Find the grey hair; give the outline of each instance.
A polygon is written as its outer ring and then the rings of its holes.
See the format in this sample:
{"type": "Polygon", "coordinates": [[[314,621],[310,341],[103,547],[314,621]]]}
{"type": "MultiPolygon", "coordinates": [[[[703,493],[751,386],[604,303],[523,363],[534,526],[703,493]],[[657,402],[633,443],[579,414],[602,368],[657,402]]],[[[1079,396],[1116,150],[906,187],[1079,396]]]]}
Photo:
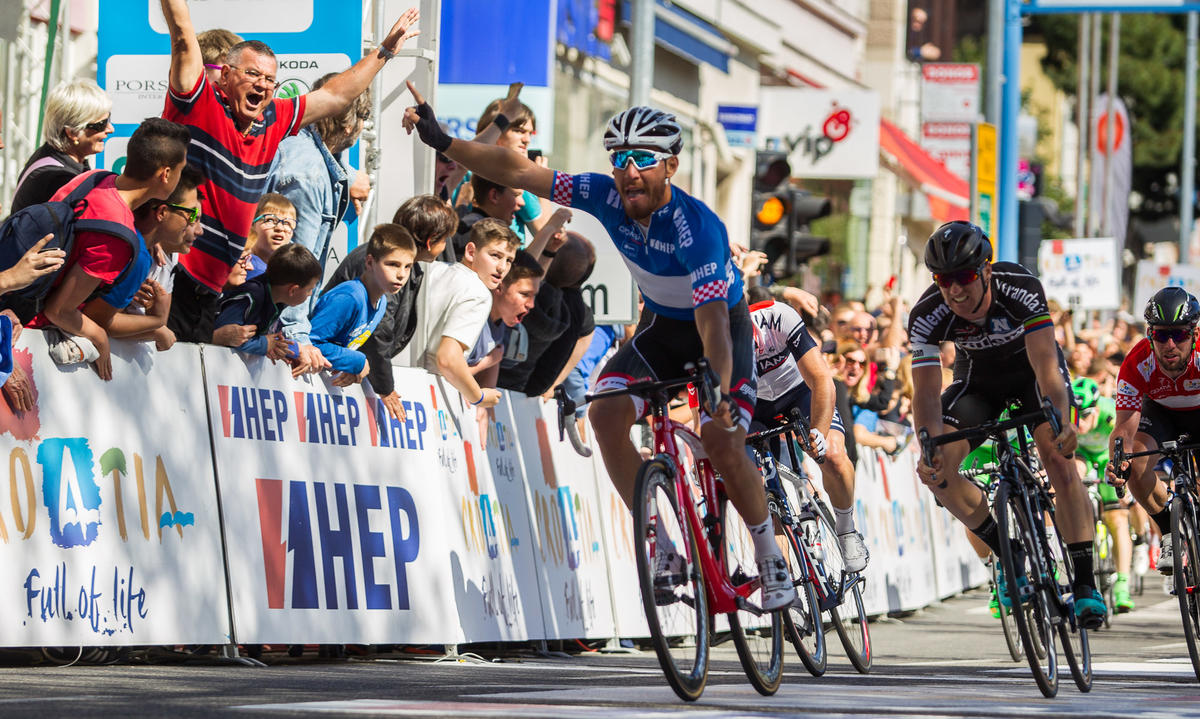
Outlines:
{"type": "Polygon", "coordinates": [[[111,111],[113,103],[110,97],[94,81],[83,79],[58,84],[50,93],[47,100],[43,128],[43,140],[58,150],[67,153],[69,139],[66,133],[67,129],[77,133],[81,132],[87,124],[98,121],[111,111]]]}

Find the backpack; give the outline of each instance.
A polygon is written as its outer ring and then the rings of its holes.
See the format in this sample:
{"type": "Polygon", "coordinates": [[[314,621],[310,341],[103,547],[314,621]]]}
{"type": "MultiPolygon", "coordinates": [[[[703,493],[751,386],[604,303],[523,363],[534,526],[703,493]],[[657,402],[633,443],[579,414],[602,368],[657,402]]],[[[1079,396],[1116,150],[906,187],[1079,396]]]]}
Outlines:
{"type": "MultiPolygon", "coordinates": [[[[0,271],[13,267],[31,247],[49,233],[55,236],[43,249],[63,249],[70,259],[73,249],[76,232],[99,232],[117,237],[129,243],[136,258],[141,242],[133,229],[119,222],[95,218],[79,219],[88,206],[86,197],[103,181],[115,173],[106,171],[94,171],[61,200],[32,205],[12,214],[0,226],[0,271]]],[[[40,277],[27,287],[9,293],[0,298],[0,309],[12,309],[24,324],[41,312],[47,295],[68,263],[64,264],[58,271],[40,277]]],[[[113,284],[121,281],[134,263],[130,261],[113,284]]]]}

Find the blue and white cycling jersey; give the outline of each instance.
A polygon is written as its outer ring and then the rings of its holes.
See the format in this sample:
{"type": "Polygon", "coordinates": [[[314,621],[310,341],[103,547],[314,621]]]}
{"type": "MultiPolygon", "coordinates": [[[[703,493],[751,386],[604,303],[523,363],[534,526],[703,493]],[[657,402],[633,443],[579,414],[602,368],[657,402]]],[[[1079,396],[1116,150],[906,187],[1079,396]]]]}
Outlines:
{"type": "Polygon", "coordinates": [[[607,230],[637,283],[647,306],[652,312],[669,318],[687,321],[694,320],[694,308],[721,299],[731,308],[743,298],[742,274],[732,262],[726,228],[719,218],[704,204],[677,188],[671,188],[671,201],[653,213],[648,228],[629,217],[624,210],[612,176],[593,173],[570,175],[555,171],[551,200],[562,205],[583,210],[596,217],[607,230]]]}

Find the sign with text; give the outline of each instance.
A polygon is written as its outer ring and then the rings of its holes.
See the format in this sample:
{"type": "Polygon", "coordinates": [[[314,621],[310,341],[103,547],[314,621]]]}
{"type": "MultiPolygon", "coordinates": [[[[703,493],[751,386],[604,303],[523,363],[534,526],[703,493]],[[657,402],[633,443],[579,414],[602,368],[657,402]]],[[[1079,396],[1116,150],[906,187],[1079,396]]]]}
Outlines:
{"type": "Polygon", "coordinates": [[[1136,276],[1132,307],[1143,309],[1156,291],[1168,286],[1180,286],[1193,295],[1200,295],[1200,267],[1184,264],[1161,264],[1147,260],[1137,262],[1136,276]]]}
{"type": "Polygon", "coordinates": [[[724,129],[728,143],[732,147],[740,147],[751,148],[755,147],[756,143],[758,108],[753,106],[719,105],[717,109],[717,119],[724,129]]]}
{"type": "Polygon", "coordinates": [[[921,119],[926,122],[972,123],[979,119],[980,113],[979,103],[981,83],[980,65],[968,63],[926,63],[921,66],[922,77],[921,119]]]}
{"type": "Polygon", "coordinates": [[[1048,299],[1056,300],[1065,308],[1117,310],[1120,304],[1120,271],[1118,242],[1113,238],[1048,240],[1041,243],[1038,255],[1039,275],[1048,299]]]}
{"type": "Polygon", "coordinates": [[[858,89],[839,89],[835,90],[785,87],[763,87],[758,119],[758,138],[762,149],[787,151],[793,177],[808,178],[854,179],[873,178],[877,172],[879,156],[880,99],[874,91],[858,89]]]}
{"type": "Polygon", "coordinates": [[[968,178],[970,174],[971,150],[971,127],[970,123],[926,122],[922,124],[921,145],[932,157],[940,161],[949,170],[961,178],[968,178]]]}
{"type": "Polygon", "coordinates": [[[37,408],[17,415],[0,399],[0,451],[7,457],[9,500],[0,504],[0,593],[0,646],[83,646],[229,643],[231,635],[213,464],[203,427],[205,415],[199,348],[180,343],[167,353],[146,353],[140,344],[113,342],[113,380],[103,383],[86,364],[59,368],[49,358],[42,332],[25,330],[13,357],[31,384],[37,408]]]}
{"type": "Polygon", "coordinates": [[[567,230],[581,234],[592,243],[596,254],[596,263],[593,271],[582,288],[584,299],[589,302],[594,314],[596,324],[626,324],[636,322],[639,316],[637,286],[622,257],[604,226],[594,216],[577,209],[572,209],[573,216],[567,230]]]}
{"type": "Polygon", "coordinates": [[[997,237],[999,216],[996,212],[997,184],[997,155],[996,126],[988,123],[978,123],[975,127],[973,148],[975,172],[974,198],[975,223],[980,226],[991,239],[997,237]]]}

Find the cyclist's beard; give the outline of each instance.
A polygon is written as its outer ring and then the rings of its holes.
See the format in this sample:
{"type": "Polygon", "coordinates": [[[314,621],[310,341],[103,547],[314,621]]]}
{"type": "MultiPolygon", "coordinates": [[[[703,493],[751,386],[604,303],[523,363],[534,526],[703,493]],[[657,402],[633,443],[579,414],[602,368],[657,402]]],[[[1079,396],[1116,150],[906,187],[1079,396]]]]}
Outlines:
{"type": "Polygon", "coordinates": [[[1166,370],[1173,372],[1178,372],[1184,369],[1190,360],[1193,349],[1189,348],[1186,352],[1180,349],[1174,357],[1170,358],[1159,356],[1158,359],[1166,370]]]}

